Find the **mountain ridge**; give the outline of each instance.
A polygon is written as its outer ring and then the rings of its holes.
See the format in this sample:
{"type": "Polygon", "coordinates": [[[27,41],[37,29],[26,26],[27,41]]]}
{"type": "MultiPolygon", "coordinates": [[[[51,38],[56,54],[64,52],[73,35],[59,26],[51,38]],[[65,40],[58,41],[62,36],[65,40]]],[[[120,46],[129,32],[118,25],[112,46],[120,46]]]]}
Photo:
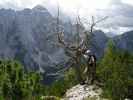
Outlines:
{"type": "MultiPolygon", "coordinates": [[[[52,16],[49,11],[45,8],[40,6],[37,7],[32,9],[27,9],[27,8],[21,11],[16,11],[9,9],[0,9],[0,58],[5,59],[16,59],[23,63],[26,69],[29,70],[38,70],[41,72],[45,73],[45,75],[51,73],[55,73],[56,69],[61,70],[54,65],[63,64],[69,59],[65,54],[63,49],[58,47],[52,44],[57,42],[56,34],[57,22],[56,18],[52,16]]],[[[109,39],[102,30],[98,30],[94,32],[93,42],[92,40],[92,43],[96,46],[91,46],[92,51],[95,53],[98,58],[102,57],[104,53],[104,48],[106,48],[109,39]]],[[[76,30],[75,25],[70,26],[70,23],[65,23],[62,21],[60,21],[60,25],[61,25],[67,38],[67,40],[71,40],[76,32],[76,30]],[[72,30],[73,34],[71,32],[72,30]]],[[[130,52],[133,48],[132,47],[132,40],[133,36],[132,35],[128,36],[125,35],[129,33],[127,33],[123,34],[123,35],[112,38],[114,40],[118,47],[120,47],[123,45],[123,41],[128,41],[124,44],[128,46],[128,42],[130,39],[130,52]],[[128,39],[123,39],[126,38],[129,37],[128,39]]],[[[126,49],[129,47],[125,46],[123,47],[126,49]]],[[[84,31],[84,27],[81,31],[82,32],[84,31]]]]}

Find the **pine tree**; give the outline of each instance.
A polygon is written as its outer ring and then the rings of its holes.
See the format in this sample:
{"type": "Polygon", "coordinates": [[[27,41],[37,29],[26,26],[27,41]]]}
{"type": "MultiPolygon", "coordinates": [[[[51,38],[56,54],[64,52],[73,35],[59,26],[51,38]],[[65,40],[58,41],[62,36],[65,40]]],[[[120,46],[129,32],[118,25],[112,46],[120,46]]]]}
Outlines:
{"type": "Polygon", "coordinates": [[[105,83],[104,87],[105,91],[105,95],[106,95],[111,98],[113,98],[113,100],[124,100],[124,98],[126,98],[129,94],[129,86],[133,86],[133,75],[132,77],[133,68],[130,66],[133,66],[133,63],[128,61],[131,61],[133,58],[133,56],[127,52],[126,51],[122,51],[118,49],[117,49],[112,41],[110,41],[108,45],[108,48],[107,48],[103,59],[102,60],[98,69],[98,73],[101,78],[104,82],[105,83]]]}

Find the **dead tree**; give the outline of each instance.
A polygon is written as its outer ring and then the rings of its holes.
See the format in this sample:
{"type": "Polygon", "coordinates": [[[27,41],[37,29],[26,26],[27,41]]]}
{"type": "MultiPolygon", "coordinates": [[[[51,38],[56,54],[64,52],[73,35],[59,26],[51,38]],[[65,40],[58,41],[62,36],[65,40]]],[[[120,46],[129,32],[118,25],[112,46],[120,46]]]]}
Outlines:
{"type": "MultiPolygon", "coordinates": [[[[64,33],[62,32],[58,32],[58,36],[57,39],[58,37],[58,42],[61,47],[64,48],[65,52],[66,50],[66,55],[70,57],[71,65],[71,66],[75,66],[75,69],[77,73],[77,78],[80,83],[84,82],[83,81],[83,80],[80,74],[81,74],[80,67],[80,60],[83,55],[85,52],[87,48],[86,48],[84,44],[84,40],[82,40],[84,39],[80,40],[79,31],[79,24],[80,26],[79,22],[79,18],[78,17],[76,25],[77,29],[76,29],[78,34],[78,38],[77,39],[76,44],[72,43],[69,43],[65,41],[64,37],[64,33]]],[[[59,12],[58,14],[58,19],[59,17],[59,12]]],[[[59,19],[56,20],[59,21],[59,19]]],[[[58,21],[57,23],[59,23],[58,21]]],[[[58,27],[57,29],[59,29],[58,27]]]]}
{"type": "MultiPolygon", "coordinates": [[[[84,79],[86,79],[86,83],[89,84],[93,84],[96,79],[96,56],[94,54],[85,52],[87,54],[83,54],[87,56],[87,63],[86,61],[87,65],[85,68],[83,73],[84,73],[86,78],[84,79]]],[[[90,25],[90,30],[89,32],[92,36],[93,34],[94,28],[96,24],[106,19],[108,17],[105,17],[97,21],[96,22],[93,16],[92,17],[92,21],[91,19],[92,22],[88,25],[90,25]]],[[[87,37],[86,41],[86,45],[89,46],[90,45],[89,42],[90,44],[89,38],[90,38],[88,34],[86,34],[86,39],[87,37]]]]}
{"type": "MultiPolygon", "coordinates": [[[[93,34],[94,27],[100,22],[106,19],[106,17],[101,19],[97,21],[96,22],[93,16],[92,19],[92,23],[90,25],[90,30],[87,32],[80,33],[79,28],[80,30],[80,26],[83,26],[80,24],[82,24],[79,16],[78,16],[76,21],[77,35],[78,39],[77,37],[76,45],[75,43],[70,43],[66,41],[65,42],[64,36],[64,32],[60,31],[59,26],[60,25],[59,20],[59,6],[58,9],[57,24],[57,31],[58,45],[63,48],[63,49],[67,51],[66,54],[66,55],[70,57],[70,61],[72,66],[76,66],[75,67],[77,74],[77,78],[81,85],[82,83],[83,85],[84,81],[81,76],[80,65],[81,56],[82,58],[84,54],[85,56],[86,51],[89,49],[88,46],[89,38],[90,34],[93,34]],[[82,37],[81,39],[80,34],[84,34],[85,36],[83,39],[82,37]]],[[[96,69],[95,68],[93,69],[94,68],[87,70],[90,71],[91,72],[86,72],[88,73],[93,72],[92,74],[95,74],[96,69]],[[94,70],[92,71],[89,70],[94,70]]],[[[94,79],[93,77],[96,75],[91,75],[90,78],[90,79],[94,79]]],[[[90,57],[88,60],[90,59],[91,61],[90,57]]],[[[96,62],[95,63],[96,65],[96,62]]]]}

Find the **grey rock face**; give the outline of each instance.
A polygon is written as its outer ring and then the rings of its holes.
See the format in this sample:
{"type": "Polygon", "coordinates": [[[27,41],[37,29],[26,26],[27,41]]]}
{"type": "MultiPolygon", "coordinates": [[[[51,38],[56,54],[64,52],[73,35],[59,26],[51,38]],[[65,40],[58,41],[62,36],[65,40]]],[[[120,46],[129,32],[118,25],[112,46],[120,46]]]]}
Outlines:
{"type": "Polygon", "coordinates": [[[96,56],[97,58],[101,58],[102,57],[104,53],[104,48],[105,50],[108,40],[108,38],[105,34],[105,33],[100,30],[96,30],[98,31],[94,31],[94,34],[91,45],[92,45],[91,48],[93,52],[96,56]]]}
{"type": "Polygon", "coordinates": [[[50,67],[54,65],[56,62],[56,64],[60,62],[60,60],[63,60],[64,56],[60,57],[60,53],[64,53],[61,50],[51,43],[51,42],[55,42],[56,40],[54,36],[56,31],[56,21],[48,11],[47,9],[40,6],[36,6],[35,8],[31,9],[25,9],[21,11],[18,11],[3,9],[0,10],[0,56],[1,58],[10,59],[16,59],[21,61],[26,67],[26,69],[35,70],[45,70],[45,67],[50,67]]]}
{"type": "Polygon", "coordinates": [[[130,32],[127,32],[121,35],[116,37],[113,39],[117,47],[121,49],[126,50],[130,52],[132,52],[133,48],[133,31],[128,31],[130,32]]]}

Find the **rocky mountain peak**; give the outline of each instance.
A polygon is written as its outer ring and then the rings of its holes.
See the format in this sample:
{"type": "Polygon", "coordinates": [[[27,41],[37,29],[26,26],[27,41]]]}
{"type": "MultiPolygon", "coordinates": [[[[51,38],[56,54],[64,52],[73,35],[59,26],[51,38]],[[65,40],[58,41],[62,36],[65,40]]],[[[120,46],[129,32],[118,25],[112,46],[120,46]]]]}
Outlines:
{"type": "Polygon", "coordinates": [[[126,32],[126,34],[122,34],[121,37],[127,37],[132,38],[133,36],[133,30],[131,31],[126,32]]]}
{"type": "Polygon", "coordinates": [[[48,11],[45,7],[41,5],[38,5],[33,8],[31,9],[35,11],[48,12],[48,11]]]}

